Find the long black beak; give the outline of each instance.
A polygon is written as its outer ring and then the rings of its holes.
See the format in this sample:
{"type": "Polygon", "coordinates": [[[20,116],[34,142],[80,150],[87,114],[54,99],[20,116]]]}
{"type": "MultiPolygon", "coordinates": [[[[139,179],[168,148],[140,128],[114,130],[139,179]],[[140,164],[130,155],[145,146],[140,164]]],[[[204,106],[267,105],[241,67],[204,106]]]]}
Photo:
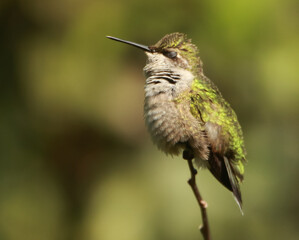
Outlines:
{"type": "Polygon", "coordinates": [[[130,41],[124,40],[114,37],[110,36],[106,36],[107,38],[117,41],[133,46],[134,46],[148,52],[153,52],[149,47],[141,44],[135,43],[130,41]]]}

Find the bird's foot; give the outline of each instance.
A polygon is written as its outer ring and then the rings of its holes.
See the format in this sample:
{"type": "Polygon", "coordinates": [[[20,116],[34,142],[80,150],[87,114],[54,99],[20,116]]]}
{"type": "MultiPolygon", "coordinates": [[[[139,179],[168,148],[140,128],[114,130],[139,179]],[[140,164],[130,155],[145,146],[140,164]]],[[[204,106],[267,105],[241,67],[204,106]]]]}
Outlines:
{"type": "Polygon", "coordinates": [[[188,150],[184,150],[183,153],[183,159],[188,160],[192,160],[194,157],[194,155],[192,151],[188,150]]]}

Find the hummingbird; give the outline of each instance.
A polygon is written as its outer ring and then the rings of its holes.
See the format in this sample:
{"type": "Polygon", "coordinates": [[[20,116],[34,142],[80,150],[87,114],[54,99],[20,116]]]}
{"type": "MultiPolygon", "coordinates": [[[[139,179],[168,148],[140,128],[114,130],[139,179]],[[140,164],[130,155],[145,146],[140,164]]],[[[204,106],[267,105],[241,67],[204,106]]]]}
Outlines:
{"type": "Polygon", "coordinates": [[[145,87],[144,115],[146,124],[153,141],[161,151],[171,155],[178,155],[183,151],[187,151],[194,159],[195,164],[200,168],[207,168],[218,181],[231,191],[242,212],[242,198],[240,188],[240,184],[243,180],[246,150],[244,145],[243,134],[235,112],[224,98],[214,83],[203,74],[203,64],[200,58],[198,49],[185,34],[176,32],[165,36],[155,44],[148,46],[109,36],[107,38],[136,47],[144,51],[147,56],[147,63],[143,70],[146,78],[145,87]]]}

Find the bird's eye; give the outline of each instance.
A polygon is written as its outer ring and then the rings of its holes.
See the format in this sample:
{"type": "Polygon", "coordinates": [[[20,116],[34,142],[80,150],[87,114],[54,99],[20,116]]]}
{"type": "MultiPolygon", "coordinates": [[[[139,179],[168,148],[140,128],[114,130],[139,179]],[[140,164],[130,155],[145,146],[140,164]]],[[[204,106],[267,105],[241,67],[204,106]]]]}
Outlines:
{"type": "Polygon", "coordinates": [[[173,51],[167,51],[163,53],[166,57],[173,59],[177,57],[177,52],[173,51]]]}

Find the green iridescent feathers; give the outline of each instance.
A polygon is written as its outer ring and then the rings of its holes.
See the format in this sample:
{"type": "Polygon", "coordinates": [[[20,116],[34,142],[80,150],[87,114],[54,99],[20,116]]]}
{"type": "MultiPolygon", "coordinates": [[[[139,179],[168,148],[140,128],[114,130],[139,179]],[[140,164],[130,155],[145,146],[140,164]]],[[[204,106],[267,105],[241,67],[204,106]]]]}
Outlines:
{"type": "Polygon", "coordinates": [[[195,45],[191,43],[191,39],[187,39],[187,38],[186,34],[180,33],[172,33],[165,36],[154,45],[150,46],[149,48],[155,52],[159,52],[163,53],[165,51],[173,51],[177,50],[181,54],[183,58],[188,60],[190,68],[189,70],[195,74],[202,72],[202,63],[198,54],[198,49],[195,45]]]}
{"type": "Polygon", "coordinates": [[[195,79],[192,86],[192,93],[189,94],[192,99],[191,104],[191,111],[194,116],[201,119],[205,123],[210,123],[220,127],[218,139],[215,144],[211,146],[213,150],[227,156],[229,159],[239,180],[242,180],[244,172],[244,167],[243,162],[245,162],[245,150],[242,131],[237,119],[237,117],[235,113],[228,103],[224,100],[216,86],[208,79],[204,77],[204,79],[195,79]],[[222,145],[221,149],[218,148],[222,145]]]}
{"type": "Polygon", "coordinates": [[[189,94],[190,100],[190,109],[195,118],[200,120],[203,131],[206,135],[210,147],[210,151],[209,161],[210,165],[209,169],[214,176],[225,186],[232,191],[239,206],[242,213],[242,199],[239,184],[243,180],[245,155],[245,150],[242,131],[235,113],[228,103],[226,102],[217,88],[212,82],[203,75],[194,80],[189,94]]]}
{"type": "Polygon", "coordinates": [[[158,51],[161,50],[168,48],[180,48],[180,46],[184,45],[189,42],[191,42],[191,41],[187,39],[186,35],[181,33],[172,33],[166,35],[154,45],[150,47],[158,51]]]}

